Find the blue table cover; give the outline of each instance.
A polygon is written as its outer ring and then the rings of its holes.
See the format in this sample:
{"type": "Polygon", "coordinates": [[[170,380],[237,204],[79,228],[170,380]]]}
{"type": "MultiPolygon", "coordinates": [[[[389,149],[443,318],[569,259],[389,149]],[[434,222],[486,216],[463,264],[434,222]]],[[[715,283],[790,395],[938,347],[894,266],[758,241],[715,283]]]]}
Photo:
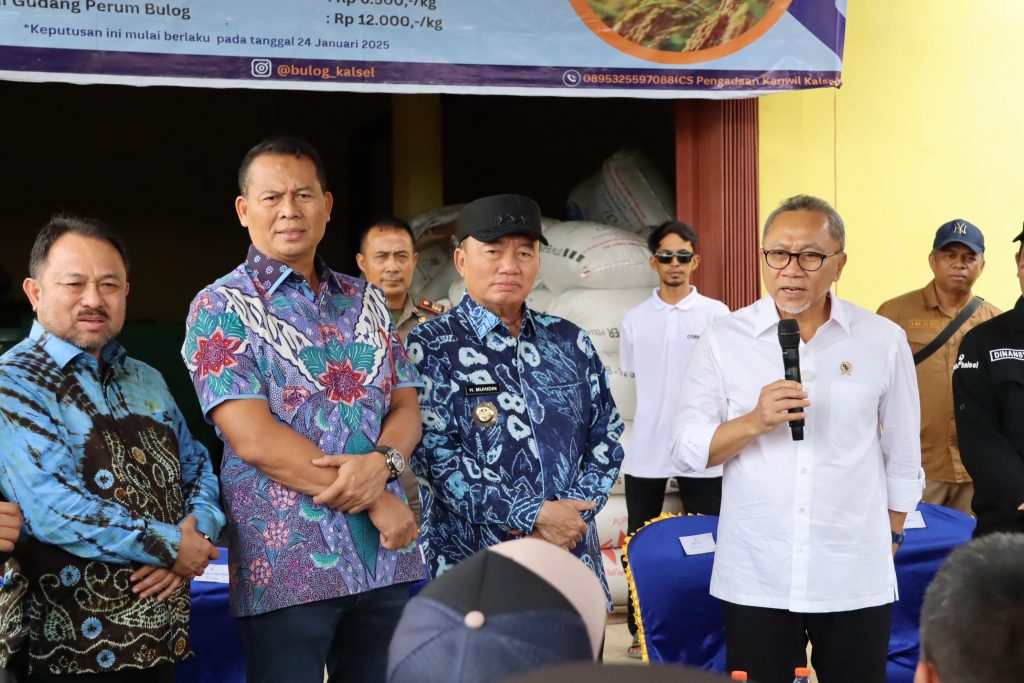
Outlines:
{"type": "MultiPolygon", "coordinates": [[[[244,656],[236,619],[230,614],[228,596],[228,584],[192,580],[191,585],[192,607],[190,625],[190,642],[196,656],[178,664],[175,668],[175,683],[245,683],[245,669],[244,656]]],[[[228,553],[226,548],[219,548],[221,557],[211,563],[227,565],[228,553]]]]}
{"type": "MultiPolygon", "coordinates": [[[[639,604],[638,620],[643,631],[647,655],[651,662],[681,663],[717,671],[725,671],[724,625],[719,601],[708,593],[714,553],[686,556],[678,538],[710,532],[717,539],[717,516],[690,516],[661,517],[639,530],[627,543],[627,561],[639,604]]],[[[953,547],[969,541],[975,524],[973,517],[944,507],[922,504],[918,506],[927,527],[907,530],[907,540],[895,557],[900,600],[894,604],[887,671],[889,683],[911,683],[918,656],[918,621],[925,588],[953,547]]]]}

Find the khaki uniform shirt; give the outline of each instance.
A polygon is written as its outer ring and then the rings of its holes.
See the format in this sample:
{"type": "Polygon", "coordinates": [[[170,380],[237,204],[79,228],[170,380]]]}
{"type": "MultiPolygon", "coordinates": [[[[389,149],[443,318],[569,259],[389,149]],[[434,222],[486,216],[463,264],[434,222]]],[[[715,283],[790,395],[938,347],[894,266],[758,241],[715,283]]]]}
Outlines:
{"type": "Polygon", "coordinates": [[[414,300],[412,296],[407,294],[404,307],[401,313],[394,322],[403,344],[407,341],[408,336],[416,325],[431,319],[446,311],[445,307],[425,298],[414,300]]]}
{"type": "MultiPolygon", "coordinates": [[[[951,483],[964,483],[972,481],[961,461],[954,418],[951,379],[960,344],[965,333],[980,323],[999,315],[1001,311],[988,302],[983,302],[973,314],[947,341],[944,345],[916,367],[921,406],[921,439],[922,461],[927,480],[951,483]]],[[[878,310],[878,314],[890,319],[905,330],[912,352],[916,353],[929,344],[953,319],[960,311],[946,311],[940,308],[932,281],[922,289],[910,292],[883,303],[878,310]]]]}

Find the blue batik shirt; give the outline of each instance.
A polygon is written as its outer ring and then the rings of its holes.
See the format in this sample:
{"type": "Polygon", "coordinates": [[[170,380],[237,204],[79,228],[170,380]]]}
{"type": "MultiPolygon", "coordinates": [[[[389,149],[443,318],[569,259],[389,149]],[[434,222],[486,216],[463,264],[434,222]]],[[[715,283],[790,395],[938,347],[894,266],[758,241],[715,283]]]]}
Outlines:
{"type": "MultiPolygon", "coordinates": [[[[368,453],[377,441],[395,389],[419,386],[417,375],[392,324],[382,289],[333,271],[317,259],[320,287],[315,293],[300,273],[250,247],[246,262],[196,295],[187,322],[188,331],[182,352],[205,414],[227,400],[256,399],[267,401],[271,414],[328,454],[368,453]]],[[[240,457],[223,435],[224,447],[221,481],[229,520],[231,607],[236,616],[251,616],[286,607],[345,596],[424,578],[423,560],[415,543],[394,552],[379,545],[380,535],[365,512],[350,515],[313,502],[311,497],[272,480],[240,457]]],[[[395,480],[386,490],[403,497],[401,484],[395,480]]]]}
{"type": "Polygon", "coordinates": [[[408,341],[408,351],[424,382],[419,394],[424,434],[410,461],[419,479],[423,513],[422,544],[432,575],[437,576],[480,549],[532,532],[535,520],[544,501],[563,499],[594,501],[597,509],[581,514],[589,526],[585,539],[572,551],[599,576],[607,591],[594,516],[604,506],[624,455],[618,441],[624,425],[611,395],[605,369],[585,332],[570,322],[525,308],[519,337],[513,336],[498,317],[466,295],[456,308],[413,329],[408,341]]]}
{"type": "Polygon", "coordinates": [[[189,589],[186,581],[165,601],[143,600],[131,593],[129,575],[141,564],[170,567],[178,555],[180,524],[187,515],[195,517],[197,530],[216,538],[226,520],[218,505],[218,485],[206,449],[192,437],[161,375],[148,365],[127,357],[124,348],[112,340],[101,349],[102,365],[93,355],[47,332],[36,321],[29,336],[0,357],[0,488],[7,499],[20,504],[25,520],[24,537],[14,552],[28,585],[24,601],[5,610],[0,637],[0,666],[12,655],[6,636],[19,621],[28,627],[29,669],[40,673],[84,674],[150,667],[188,656],[189,589]]]}

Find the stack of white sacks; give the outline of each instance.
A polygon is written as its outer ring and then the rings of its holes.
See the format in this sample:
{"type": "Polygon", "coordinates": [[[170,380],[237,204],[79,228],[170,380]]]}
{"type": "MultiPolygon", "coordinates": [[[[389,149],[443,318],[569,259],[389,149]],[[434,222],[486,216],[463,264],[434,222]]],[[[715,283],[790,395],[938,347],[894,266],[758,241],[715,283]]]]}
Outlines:
{"type": "MultiPolygon", "coordinates": [[[[627,451],[637,402],[634,377],[623,372],[619,360],[619,333],[621,321],[626,312],[650,296],[658,281],[650,266],[646,239],[650,227],[670,219],[673,212],[667,188],[638,154],[621,151],[606,161],[601,172],[572,191],[569,215],[599,215],[609,225],[585,220],[561,221],[545,218],[542,226],[549,244],[542,247],[541,266],[535,289],[526,302],[531,308],[567,319],[586,330],[607,370],[613,396],[626,425],[621,441],[627,451]]],[[[453,305],[461,299],[465,287],[452,262],[454,223],[462,204],[433,210],[412,220],[420,257],[413,283],[414,293],[453,305]]],[[[607,503],[596,519],[603,552],[604,566],[615,605],[626,605],[628,590],[620,555],[628,526],[622,474],[619,475],[607,503]]],[[[680,511],[678,496],[667,496],[665,512],[680,511]]]]}

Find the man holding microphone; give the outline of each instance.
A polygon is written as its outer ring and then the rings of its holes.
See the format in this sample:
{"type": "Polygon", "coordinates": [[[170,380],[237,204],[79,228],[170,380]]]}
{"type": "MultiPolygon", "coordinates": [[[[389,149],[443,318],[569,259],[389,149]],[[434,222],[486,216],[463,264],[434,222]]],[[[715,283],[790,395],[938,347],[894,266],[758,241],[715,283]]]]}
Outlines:
{"type": "Polygon", "coordinates": [[[884,683],[892,602],[898,597],[893,555],[903,539],[904,518],[920,500],[924,477],[920,469],[919,406],[914,366],[904,332],[893,323],[839,299],[830,291],[846,264],[844,224],[838,213],[822,199],[801,195],[785,200],[767,219],[762,237],[762,277],[768,296],[709,326],[694,350],[683,385],[681,410],[674,429],[674,456],[682,466],[698,470],[724,464],[723,499],[710,592],[724,602],[728,670],[745,669],[753,679],[767,683],[790,683],[794,668],[806,665],[806,642],[811,641],[813,662],[821,683],[884,683]],[[779,329],[781,320],[797,321],[800,382],[785,380],[779,329]],[[803,420],[802,440],[789,422],[803,420]]]}

